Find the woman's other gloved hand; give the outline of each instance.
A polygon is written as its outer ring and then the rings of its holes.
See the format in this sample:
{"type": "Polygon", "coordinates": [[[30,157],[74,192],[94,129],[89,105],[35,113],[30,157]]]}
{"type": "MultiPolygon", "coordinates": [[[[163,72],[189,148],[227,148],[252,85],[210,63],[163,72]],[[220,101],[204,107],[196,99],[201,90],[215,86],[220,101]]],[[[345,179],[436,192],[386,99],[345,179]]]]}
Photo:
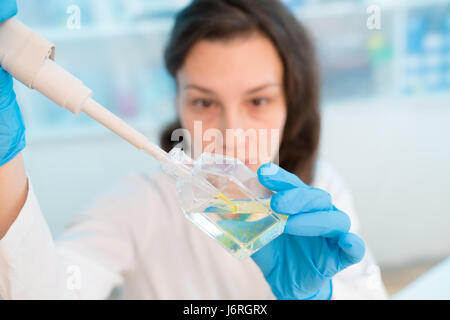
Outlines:
{"type": "Polygon", "coordinates": [[[258,169],[258,180],[266,187],[277,192],[271,199],[271,206],[274,212],[285,215],[289,215],[285,228],[284,233],[253,254],[252,258],[261,269],[275,296],[279,299],[330,299],[332,295],[332,277],[345,268],[362,260],[365,252],[364,242],[356,235],[348,232],[350,227],[350,219],[345,213],[339,210],[332,204],[330,195],[325,191],[306,185],[295,175],[269,162],[258,169]]]}
{"type": "Polygon", "coordinates": [[[10,18],[16,15],[17,13],[17,5],[16,0],[2,0],[0,3],[0,22],[1,22],[10,18]]]}
{"type": "MultiPolygon", "coordinates": [[[[16,97],[13,88],[13,81],[11,76],[4,70],[0,66],[0,166],[8,162],[24,149],[25,145],[25,129],[23,119],[18,105],[16,101],[16,97]]],[[[9,18],[13,17],[17,12],[16,0],[0,0],[0,23],[9,18]]]]}

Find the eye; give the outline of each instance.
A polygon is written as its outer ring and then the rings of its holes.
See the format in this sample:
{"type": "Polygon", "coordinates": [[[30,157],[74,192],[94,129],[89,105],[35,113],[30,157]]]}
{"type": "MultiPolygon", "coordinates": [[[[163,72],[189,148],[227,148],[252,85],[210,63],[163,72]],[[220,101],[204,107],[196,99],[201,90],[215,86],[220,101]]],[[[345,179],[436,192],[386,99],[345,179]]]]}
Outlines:
{"type": "Polygon", "coordinates": [[[268,103],[268,99],[266,98],[255,98],[250,101],[251,105],[257,107],[262,106],[268,103]]]}
{"type": "Polygon", "coordinates": [[[204,99],[197,99],[193,101],[194,106],[200,107],[203,108],[209,108],[213,106],[214,104],[214,102],[210,100],[204,99]]]}

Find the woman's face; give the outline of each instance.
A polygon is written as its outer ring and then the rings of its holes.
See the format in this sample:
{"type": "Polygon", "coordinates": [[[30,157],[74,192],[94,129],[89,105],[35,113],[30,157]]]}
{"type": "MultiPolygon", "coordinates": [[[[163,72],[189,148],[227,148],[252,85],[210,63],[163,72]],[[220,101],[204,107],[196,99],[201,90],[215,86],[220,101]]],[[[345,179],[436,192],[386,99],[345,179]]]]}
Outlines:
{"type": "Polygon", "coordinates": [[[183,127],[190,132],[193,159],[197,157],[203,152],[225,154],[239,159],[255,172],[264,163],[274,160],[280,145],[287,112],[285,97],[283,87],[283,64],[272,42],[261,34],[255,33],[246,37],[237,37],[227,41],[215,41],[203,40],[196,43],[190,50],[182,67],[177,74],[178,91],[177,96],[177,110],[183,127]]]}

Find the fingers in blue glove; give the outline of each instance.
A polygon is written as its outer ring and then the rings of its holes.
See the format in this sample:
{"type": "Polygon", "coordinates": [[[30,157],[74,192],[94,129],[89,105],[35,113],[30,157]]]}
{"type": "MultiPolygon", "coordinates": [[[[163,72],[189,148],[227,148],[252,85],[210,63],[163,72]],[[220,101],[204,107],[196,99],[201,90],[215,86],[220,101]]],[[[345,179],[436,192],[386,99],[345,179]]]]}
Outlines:
{"type": "Polygon", "coordinates": [[[315,188],[306,189],[301,187],[280,191],[273,195],[271,202],[271,208],[276,212],[280,214],[293,215],[293,214],[310,212],[315,211],[321,211],[332,210],[333,207],[330,194],[325,191],[315,188]]]}
{"type": "Polygon", "coordinates": [[[365,245],[363,241],[360,237],[355,234],[351,233],[345,233],[340,237],[338,241],[338,245],[340,248],[340,258],[342,267],[345,268],[349,266],[357,263],[361,261],[364,256],[365,252],[365,245]]]}
{"type": "Polygon", "coordinates": [[[295,174],[291,173],[272,163],[267,163],[258,168],[257,172],[260,183],[267,188],[278,192],[284,190],[286,190],[299,187],[310,188],[310,187],[301,181],[295,174]]]}
{"type": "Polygon", "coordinates": [[[341,235],[348,232],[351,224],[348,216],[340,210],[331,210],[329,211],[320,211],[309,213],[297,214],[289,217],[286,223],[286,226],[284,232],[288,234],[299,236],[321,236],[329,238],[340,239],[341,235]]]}
{"type": "Polygon", "coordinates": [[[271,206],[274,211],[280,214],[285,214],[289,215],[301,212],[306,212],[326,210],[330,210],[333,208],[330,194],[323,190],[311,187],[302,182],[296,175],[287,171],[272,163],[268,163],[261,166],[258,170],[258,177],[261,184],[268,188],[278,192],[272,197],[271,206]]]}

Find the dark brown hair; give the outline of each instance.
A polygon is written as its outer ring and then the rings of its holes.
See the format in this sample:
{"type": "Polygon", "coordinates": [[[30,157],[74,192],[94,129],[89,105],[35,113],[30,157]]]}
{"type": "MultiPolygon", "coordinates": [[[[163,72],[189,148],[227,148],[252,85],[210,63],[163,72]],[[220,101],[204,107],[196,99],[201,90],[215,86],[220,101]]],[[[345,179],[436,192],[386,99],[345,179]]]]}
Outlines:
{"type": "MultiPolygon", "coordinates": [[[[319,143],[320,125],[318,72],[314,47],[305,29],[297,19],[277,0],[193,0],[189,5],[177,14],[175,23],[165,53],[165,62],[168,72],[176,79],[177,73],[182,66],[191,47],[199,40],[224,40],[258,31],[269,38],[276,48],[283,63],[284,71],[284,88],[287,104],[287,116],[279,152],[279,165],[283,168],[298,175],[305,183],[311,183],[319,143]]],[[[171,134],[175,129],[182,128],[178,119],[162,132],[160,140],[161,147],[168,152],[177,142],[171,141],[171,134]]]]}

